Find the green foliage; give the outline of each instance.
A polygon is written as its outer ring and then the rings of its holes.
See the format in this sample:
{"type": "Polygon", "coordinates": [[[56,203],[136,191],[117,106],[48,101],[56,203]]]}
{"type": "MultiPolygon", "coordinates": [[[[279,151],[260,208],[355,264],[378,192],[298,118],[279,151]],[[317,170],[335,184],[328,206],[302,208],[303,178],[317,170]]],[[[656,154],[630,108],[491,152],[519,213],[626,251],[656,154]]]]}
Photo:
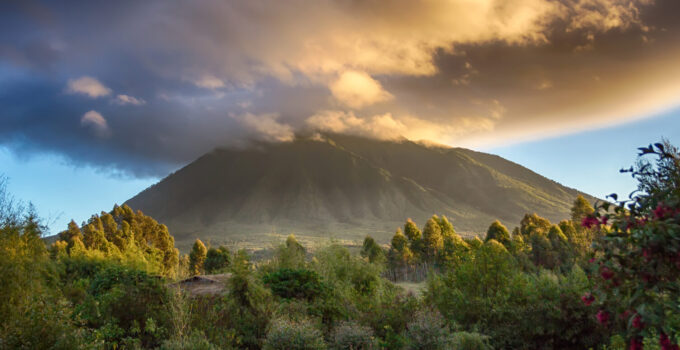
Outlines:
{"type": "Polygon", "coordinates": [[[208,249],[206,257],[204,264],[204,268],[207,273],[210,274],[219,272],[225,269],[229,266],[231,259],[231,254],[227,247],[221,246],[218,248],[212,248],[208,249]]]}
{"type": "Polygon", "coordinates": [[[327,349],[322,332],[309,321],[305,320],[295,322],[283,319],[280,319],[273,322],[271,327],[267,333],[264,343],[263,349],[268,350],[322,350],[327,349]]]}
{"type": "Polygon", "coordinates": [[[284,245],[279,246],[276,251],[274,259],[276,265],[280,268],[288,268],[292,269],[303,268],[305,267],[306,250],[297,240],[293,234],[290,234],[287,238],[284,245]]]}
{"type": "Polygon", "coordinates": [[[423,254],[424,252],[423,260],[428,261],[426,262],[434,263],[438,253],[442,251],[444,245],[444,241],[439,223],[439,218],[436,216],[434,216],[428,220],[423,230],[422,238],[423,244],[423,254]]]}
{"type": "Polygon", "coordinates": [[[452,348],[459,350],[493,350],[493,347],[489,343],[489,337],[482,335],[478,333],[473,333],[467,332],[461,331],[463,332],[456,332],[452,334],[452,348]]]}
{"type": "Polygon", "coordinates": [[[58,288],[56,269],[41,238],[44,228],[40,223],[32,207],[26,209],[6,192],[6,180],[0,176],[0,344],[0,348],[15,349],[67,349],[78,348],[83,341],[84,331],[76,329],[69,312],[69,306],[58,288]]]}
{"type": "Polygon", "coordinates": [[[368,236],[367,235],[363,243],[361,252],[361,256],[368,259],[372,263],[380,263],[385,262],[386,258],[384,250],[378,245],[372,237],[368,236]]]}
{"type": "Polygon", "coordinates": [[[167,340],[163,342],[159,349],[162,350],[218,350],[219,348],[211,343],[203,333],[196,332],[183,339],[175,339],[167,340]]]}
{"type": "Polygon", "coordinates": [[[84,326],[93,329],[96,337],[111,345],[116,344],[120,345],[136,342],[145,347],[152,347],[159,346],[163,339],[167,338],[171,329],[169,309],[166,303],[170,297],[162,279],[148,275],[145,271],[131,269],[123,266],[107,265],[97,272],[90,281],[84,299],[76,303],[75,314],[82,321],[84,326]]]}
{"type": "Polygon", "coordinates": [[[203,273],[204,269],[204,264],[207,257],[207,250],[204,244],[200,239],[196,239],[189,255],[189,263],[190,273],[194,275],[199,275],[203,273]]]}
{"type": "Polygon", "coordinates": [[[272,290],[273,294],[283,298],[289,299],[294,298],[311,300],[326,292],[327,286],[322,282],[320,277],[316,272],[304,269],[293,269],[283,268],[265,275],[263,279],[265,285],[272,290]]]}
{"type": "Polygon", "coordinates": [[[359,323],[350,321],[351,322],[342,321],[333,330],[330,338],[329,349],[334,350],[371,350],[378,349],[378,345],[374,336],[373,332],[370,327],[361,326],[359,323]]]}
{"type": "Polygon", "coordinates": [[[506,246],[510,243],[510,234],[507,229],[504,225],[502,225],[500,221],[496,220],[490,226],[487,231],[485,241],[495,240],[506,246]]]}
{"type": "Polygon", "coordinates": [[[451,332],[444,319],[437,310],[421,310],[415,314],[414,320],[408,323],[407,328],[405,332],[405,336],[407,340],[406,349],[413,350],[443,350],[450,349],[453,341],[451,332]]]}
{"type": "Polygon", "coordinates": [[[54,246],[55,255],[61,248],[63,256],[85,256],[97,259],[108,259],[120,264],[142,269],[151,273],[171,277],[175,277],[178,271],[179,253],[174,246],[174,238],[170,235],[166,226],[158,223],[152,218],[145,215],[140,211],[135,212],[126,205],[120,206],[116,205],[110,213],[103,212],[99,215],[94,215],[80,227],[73,221],[69,223],[67,229],[59,234],[59,241],[54,246]],[[65,241],[65,254],[63,247],[65,241]]]}

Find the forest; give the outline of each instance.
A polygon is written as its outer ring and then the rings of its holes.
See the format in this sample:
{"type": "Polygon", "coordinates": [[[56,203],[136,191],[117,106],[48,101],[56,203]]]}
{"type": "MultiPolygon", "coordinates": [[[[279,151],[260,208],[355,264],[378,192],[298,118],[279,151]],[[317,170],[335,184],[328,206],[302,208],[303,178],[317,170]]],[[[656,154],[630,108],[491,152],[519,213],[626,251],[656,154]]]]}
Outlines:
{"type": "Polygon", "coordinates": [[[570,218],[556,223],[529,212],[519,223],[491,222],[487,231],[476,237],[461,237],[447,217],[434,215],[420,226],[409,219],[385,245],[368,236],[357,249],[332,241],[321,247],[304,247],[292,234],[264,258],[257,258],[250,252],[222,246],[207,246],[197,238],[189,254],[180,254],[166,226],[126,205],[95,215],[81,225],[72,221],[53,243],[47,244],[43,236],[48,231],[33,208],[14,199],[2,183],[0,192],[0,349],[447,349],[679,349],[680,326],[680,152],[666,141],[641,148],[638,163],[622,171],[637,179],[638,190],[625,199],[613,194],[608,199],[591,204],[581,196],[574,201],[570,218]],[[197,275],[227,277],[216,293],[192,294],[181,281],[197,275]]]}

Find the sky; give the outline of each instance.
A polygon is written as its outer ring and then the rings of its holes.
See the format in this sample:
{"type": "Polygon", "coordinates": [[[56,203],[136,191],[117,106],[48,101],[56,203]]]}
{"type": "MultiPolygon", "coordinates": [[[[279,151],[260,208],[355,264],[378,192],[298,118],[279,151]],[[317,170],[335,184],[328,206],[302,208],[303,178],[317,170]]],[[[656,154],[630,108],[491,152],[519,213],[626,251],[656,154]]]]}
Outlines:
{"type": "Polygon", "coordinates": [[[33,201],[44,216],[53,217],[57,227],[72,217],[79,221],[100,210],[106,210],[215,147],[241,147],[254,140],[288,142],[298,134],[313,131],[345,133],[384,139],[403,137],[494,152],[564,184],[597,195],[626,190],[632,183],[616,170],[633,162],[636,147],[667,137],[678,144],[680,109],[680,2],[673,0],[412,0],[224,1],[95,1],[80,3],[64,1],[13,1],[0,3],[0,171],[10,178],[10,190],[19,197],[33,201]]]}

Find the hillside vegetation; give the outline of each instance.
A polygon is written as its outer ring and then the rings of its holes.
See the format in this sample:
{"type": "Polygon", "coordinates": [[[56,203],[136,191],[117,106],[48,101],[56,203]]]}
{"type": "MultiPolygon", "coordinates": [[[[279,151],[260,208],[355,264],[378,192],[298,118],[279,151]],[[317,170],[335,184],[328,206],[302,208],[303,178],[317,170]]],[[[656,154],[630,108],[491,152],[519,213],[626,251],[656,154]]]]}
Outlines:
{"type": "Polygon", "coordinates": [[[270,258],[255,260],[246,251],[208,245],[195,238],[189,254],[180,255],[167,228],[148,216],[125,205],[95,216],[81,226],[72,222],[49,247],[41,237],[45,229],[32,209],[14,201],[0,184],[0,349],[475,349],[677,349],[680,336],[680,235],[680,153],[670,145],[657,144],[644,149],[638,166],[629,170],[639,182],[640,193],[628,200],[592,206],[584,197],[578,197],[570,204],[570,218],[556,224],[536,214],[526,214],[511,231],[500,221],[489,222],[484,239],[461,237],[446,216],[430,216],[421,227],[409,218],[385,247],[367,235],[358,254],[333,241],[311,252],[292,235],[276,246],[270,258]],[[218,283],[210,288],[197,288],[197,283],[218,283]],[[400,282],[419,294],[399,288],[400,282]]]}

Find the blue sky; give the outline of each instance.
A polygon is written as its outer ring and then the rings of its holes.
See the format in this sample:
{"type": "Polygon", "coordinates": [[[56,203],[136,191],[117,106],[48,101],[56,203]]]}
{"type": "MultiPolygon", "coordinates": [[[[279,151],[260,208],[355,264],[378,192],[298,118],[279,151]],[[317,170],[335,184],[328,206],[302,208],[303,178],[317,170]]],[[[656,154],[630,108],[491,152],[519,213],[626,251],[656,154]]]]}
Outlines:
{"type": "MultiPolygon", "coordinates": [[[[666,138],[676,145],[680,145],[680,108],[647,119],[617,126],[496,148],[479,149],[483,151],[496,154],[525,166],[547,177],[601,198],[611,193],[627,194],[635,188],[635,182],[626,174],[619,174],[619,168],[630,166],[635,161],[638,147],[666,138]]],[[[6,148],[0,148],[0,172],[9,177],[9,190],[19,199],[33,202],[40,214],[50,225],[51,232],[56,233],[66,227],[67,222],[74,218],[79,223],[102,210],[109,211],[115,203],[121,203],[157,181],[156,177],[140,178],[111,174],[93,167],[83,166],[75,167],[58,156],[35,155],[29,158],[18,158],[6,148]]]]}

